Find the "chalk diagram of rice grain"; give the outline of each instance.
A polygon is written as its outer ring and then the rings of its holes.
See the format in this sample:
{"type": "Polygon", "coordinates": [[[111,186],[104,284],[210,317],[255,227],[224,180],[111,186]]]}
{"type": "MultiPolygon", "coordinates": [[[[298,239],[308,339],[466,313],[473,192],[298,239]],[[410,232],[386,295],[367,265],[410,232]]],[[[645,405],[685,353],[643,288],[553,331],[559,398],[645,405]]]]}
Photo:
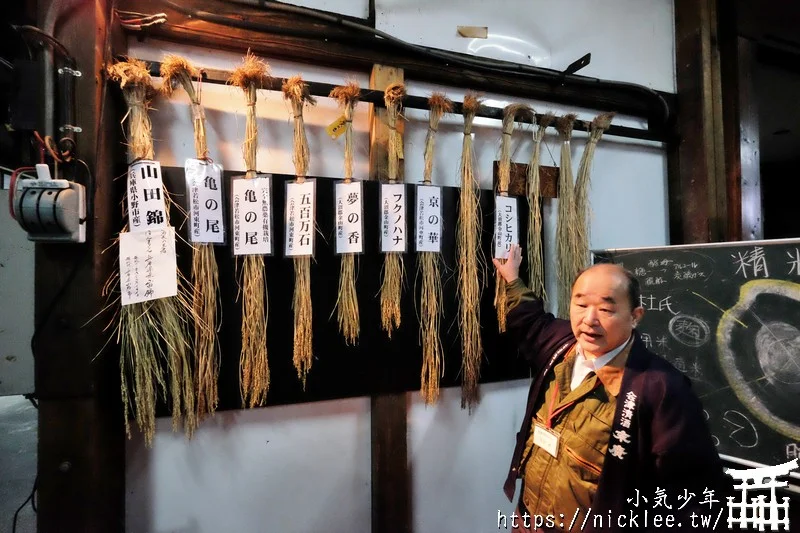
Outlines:
{"type": "Polygon", "coordinates": [[[800,284],[775,279],[761,279],[748,282],[741,286],[737,303],[722,315],[717,330],[717,341],[719,361],[726,378],[740,401],[762,422],[774,430],[796,441],[800,440],[800,412],[797,408],[797,401],[800,396],[800,306],[800,284]]]}

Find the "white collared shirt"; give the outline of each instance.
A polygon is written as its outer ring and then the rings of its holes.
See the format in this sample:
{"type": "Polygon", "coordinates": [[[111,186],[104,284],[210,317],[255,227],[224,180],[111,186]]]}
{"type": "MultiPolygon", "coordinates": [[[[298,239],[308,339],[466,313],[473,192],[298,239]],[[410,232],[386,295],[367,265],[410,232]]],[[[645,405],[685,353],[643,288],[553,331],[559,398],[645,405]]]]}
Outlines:
{"type": "Polygon", "coordinates": [[[609,352],[592,360],[586,359],[579,343],[576,347],[576,355],[574,363],[571,384],[571,390],[577,389],[589,373],[595,372],[609,363],[624,349],[630,340],[630,337],[628,340],[609,352]]]}

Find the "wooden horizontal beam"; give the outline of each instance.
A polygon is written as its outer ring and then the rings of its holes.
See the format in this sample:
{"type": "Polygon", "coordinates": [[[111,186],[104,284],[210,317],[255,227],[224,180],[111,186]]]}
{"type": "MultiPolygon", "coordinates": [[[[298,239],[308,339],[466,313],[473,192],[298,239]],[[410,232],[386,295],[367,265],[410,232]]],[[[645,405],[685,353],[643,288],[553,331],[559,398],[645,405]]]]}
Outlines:
{"type": "MultiPolygon", "coordinates": [[[[670,137],[666,131],[612,125],[604,132],[604,136],[614,136],[632,139],[659,141],[667,141],[670,137]]],[[[203,68],[201,64],[197,66],[202,70],[202,78],[204,82],[215,84],[227,84],[233,72],[217,69],[203,68]]],[[[375,84],[375,88],[361,88],[360,101],[370,103],[379,108],[384,107],[384,89],[379,89],[379,84],[375,84]]],[[[306,80],[310,94],[316,97],[327,97],[337,85],[306,80]]],[[[408,95],[403,100],[403,107],[414,109],[429,109],[428,97],[408,95]]],[[[502,120],[504,109],[499,107],[481,106],[475,115],[478,117],[502,120]]],[[[260,87],[265,90],[280,91],[286,78],[271,77],[260,87]]],[[[529,116],[521,116],[517,118],[517,122],[531,124],[535,119],[537,123],[545,114],[540,112],[529,116]]],[[[152,76],[160,77],[160,62],[147,62],[152,76]]],[[[574,120],[573,126],[575,130],[589,130],[589,122],[581,120],[574,120]]],[[[452,113],[461,114],[463,105],[461,102],[454,102],[452,113]]],[[[390,69],[393,67],[382,67],[390,69]]]]}
{"type": "MultiPolygon", "coordinates": [[[[376,63],[403,69],[406,78],[545,101],[554,103],[620,113],[648,119],[651,129],[664,129],[664,107],[649,89],[628,84],[611,86],[601,80],[579,76],[536,78],[525,76],[520,64],[498,61],[493,65],[518,70],[514,75],[493,70],[478,69],[440,60],[407,48],[401,48],[385,39],[364,37],[337,24],[214,0],[194,0],[191,4],[194,15],[188,15],[189,8],[175,9],[161,0],[129,0],[125,9],[146,13],[166,12],[168,23],[148,28],[139,34],[141,38],[152,37],[174,42],[239,52],[251,51],[262,56],[368,73],[376,63]],[[238,27],[221,25],[223,19],[231,19],[238,27]]],[[[674,95],[658,92],[672,116],[676,100],[674,95]]]]}

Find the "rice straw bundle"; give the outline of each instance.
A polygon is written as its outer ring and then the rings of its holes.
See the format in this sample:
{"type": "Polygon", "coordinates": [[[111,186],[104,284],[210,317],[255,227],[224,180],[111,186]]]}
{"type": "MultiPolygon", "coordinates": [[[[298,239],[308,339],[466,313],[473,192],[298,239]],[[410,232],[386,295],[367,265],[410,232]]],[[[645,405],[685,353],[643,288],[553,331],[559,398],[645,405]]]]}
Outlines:
{"type": "MultiPolygon", "coordinates": [[[[137,424],[144,437],[146,446],[151,446],[155,431],[155,413],[157,385],[164,391],[166,386],[160,360],[166,360],[170,377],[173,431],[183,423],[187,436],[191,437],[197,425],[193,371],[190,361],[190,343],[187,324],[193,313],[184,278],[178,273],[178,292],[176,296],[122,306],[112,320],[115,325],[117,341],[121,345],[120,363],[121,385],[126,431],[130,438],[129,412],[133,409],[137,424]],[[126,368],[133,374],[133,391],[128,388],[126,368]],[[130,397],[131,391],[133,395],[133,406],[130,397]]],[[[135,59],[110,65],[107,70],[110,78],[119,83],[129,109],[125,118],[128,122],[128,145],[133,160],[154,159],[152,128],[148,112],[154,91],[147,66],[144,62],[135,59]]],[[[104,295],[109,296],[117,290],[119,285],[119,273],[115,272],[104,288],[104,295]]],[[[167,210],[164,215],[169,223],[169,196],[164,190],[167,210]]]]}
{"type": "MultiPolygon", "coordinates": [[[[443,370],[442,366],[443,358],[440,334],[440,323],[443,310],[441,306],[443,297],[442,284],[440,269],[440,254],[433,252],[419,252],[420,261],[418,268],[421,273],[422,283],[420,299],[420,332],[423,351],[423,362],[421,376],[421,395],[427,405],[435,404],[439,396],[439,383],[443,370]]],[[[426,138],[424,156],[425,161],[423,183],[431,186],[435,138],[443,114],[452,112],[453,104],[444,94],[435,92],[429,99],[429,126],[426,138]]]]}
{"type": "Polygon", "coordinates": [[[464,133],[460,166],[461,184],[458,227],[459,299],[459,318],[462,342],[462,366],[463,374],[461,407],[471,409],[479,402],[478,384],[482,354],[482,345],[480,327],[480,304],[482,285],[481,225],[479,197],[479,185],[475,175],[472,130],[473,120],[482,103],[475,94],[470,93],[465,96],[463,104],[464,133]]]}
{"type": "MultiPolygon", "coordinates": [[[[498,171],[498,193],[507,197],[510,183],[511,149],[511,139],[517,117],[534,115],[529,105],[521,104],[510,104],[504,108],[503,115],[501,149],[501,154],[498,171]]],[[[499,332],[504,333],[506,329],[507,301],[506,296],[506,280],[497,272],[496,277],[494,304],[496,308],[499,332]]],[[[500,263],[505,263],[506,259],[499,258],[500,263]]]]}
{"type": "MultiPolygon", "coordinates": [[[[382,282],[380,294],[382,326],[390,338],[394,329],[399,328],[401,321],[401,312],[402,284],[404,276],[404,266],[402,252],[387,252],[385,256],[382,282]]],[[[400,114],[402,102],[406,95],[405,86],[401,83],[393,83],[388,86],[384,94],[384,99],[387,110],[387,118],[389,130],[388,157],[388,183],[396,183],[399,169],[399,161],[403,150],[402,137],[397,129],[397,119],[400,114]]]]}
{"type": "Polygon", "coordinates": [[[571,296],[571,283],[576,273],[575,268],[576,260],[575,256],[577,235],[576,230],[573,175],[571,161],[571,151],[570,142],[574,121],[577,115],[569,114],[558,119],[556,127],[560,135],[561,143],[560,170],[558,193],[559,194],[557,227],[556,233],[557,245],[558,295],[558,315],[563,318],[568,318],[571,296]]]}
{"type": "Polygon", "coordinates": [[[180,56],[169,54],[161,62],[160,73],[163,79],[162,91],[165,96],[169,97],[179,85],[185,90],[190,100],[193,120],[194,140],[197,159],[208,160],[208,153],[205,126],[205,118],[201,102],[201,95],[192,82],[193,79],[201,80],[201,72],[190,63],[187,59],[180,56]]]}
{"type": "MultiPolygon", "coordinates": [[[[347,344],[356,344],[360,331],[359,309],[355,281],[356,277],[355,268],[355,254],[347,253],[341,255],[340,272],[337,301],[336,305],[339,328],[344,337],[347,344]]],[[[360,96],[360,88],[357,82],[351,81],[344,86],[336,87],[331,91],[330,96],[338,101],[339,106],[343,108],[345,120],[345,156],[344,160],[345,172],[345,183],[351,183],[353,175],[353,161],[354,151],[353,144],[352,121],[354,108],[360,96]]]]}
{"type": "MultiPolygon", "coordinates": [[[[266,400],[270,383],[267,343],[268,299],[265,277],[265,265],[262,255],[245,255],[239,293],[242,300],[242,318],[241,325],[242,341],[240,357],[240,390],[243,406],[255,407],[263,404],[266,400]]],[[[243,90],[247,104],[245,139],[243,143],[243,155],[246,168],[245,179],[253,179],[257,177],[257,128],[256,115],[257,89],[263,86],[269,75],[269,68],[267,64],[248,52],[240,66],[233,72],[229,82],[243,90]]]]}
{"type": "Polygon", "coordinates": [[[597,144],[605,131],[610,127],[614,113],[599,114],[590,124],[590,134],[579,165],[575,188],[575,217],[577,233],[575,258],[576,273],[589,265],[590,222],[589,203],[588,197],[591,171],[591,167],[597,144]]]}
{"type": "MultiPolygon", "coordinates": [[[[294,257],[295,285],[293,301],[294,317],[294,353],[293,360],[296,369],[305,389],[307,375],[312,365],[313,357],[312,306],[310,280],[310,256],[294,257]]],[[[285,99],[290,100],[294,121],[293,161],[297,179],[297,183],[304,183],[309,163],[309,152],[303,117],[304,103],[315,104],[314,98],[310,95],[308,87],[300,76],[295,76],[285,81],[282,88],[285,99]]]]}
{"type": "Polygon", "coordinates": [[[547,297],[544,280],[544,268],[542,234],[542,209],[540,191],[540,162],[541,146],[546,130],[552,123],[555,117],[548,113],[539,120],[538,128],[534,129],[533,138],[534,144],[531,162],[528,168],[528,199],[529,207],[528,244],[529,286],[533,293],[546,301],[547,297]]]}
{"type": "MultiPolygon", "coordinates": [[[[198,418],[202,419],[205,415],[214,413],[218,403],[218,390],[219,358],[217,332],[219,325],[217,317],[219,285],[219,276],[213,243],[196,243],[193,247],[193,256],[191,277],[194,289],[193,293],[194,331],[194,344],[198,418]]],[[[175,55],[168,55],[163,60],[160,71],[163,79],[162,92],[169,97],[178,86],[183,87],[190,99],[192,114],[196,157],[201,160],[208,160],[204,113],[201,104],[201,96],[192,83],[193,78],[200,79],[201,73],[185,58],[175,55]]]]}

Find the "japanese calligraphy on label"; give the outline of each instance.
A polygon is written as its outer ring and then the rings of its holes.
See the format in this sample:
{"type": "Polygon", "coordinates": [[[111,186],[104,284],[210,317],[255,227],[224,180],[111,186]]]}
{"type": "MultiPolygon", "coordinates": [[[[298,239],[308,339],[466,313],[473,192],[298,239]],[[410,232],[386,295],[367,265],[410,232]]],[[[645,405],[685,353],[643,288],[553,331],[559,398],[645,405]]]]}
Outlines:
{"type": "Polygon", "coordinates": [[[259,174],[256,178],[248,179],[241,177],[232,179],[233,235],[233,252],[234,256],[243,255],[272,255],[272,235],[271,212],[272,199],[271,190],[271,175],[259,174]]]}
{"type": "Polygon", "coordinates": [[[405,194],[405,184],[381,184],[380,188],[381,248],[381,252],[406,252],[407,232],[405,194]]]}
{"type": "Polygon", "coordinates": [[[121,305],[128,305],[177,295],[177,266],[175,248],[175,233],[173,227],[157,230],[120,233],[119,244],[120,283],[121,291],[121,305]]]}
{"type": "Polygon", "coordinates": [[[518,207],[516,198],[497,195],[495,203],[495,221],[494,244],[494,257],[500,259],[506,259],[511,245],[512,244],[519,244],[519,236],[518,207]]]}
{"type": "Polygon", "coordinates": [[[415,239],[417,252],[441,252],[442,218],[441,195],[441,187],[421,185],[416,187],[416,207],[415,211],[416,225],[415,239]]]}
{"type": "Polygon", "coordinates": [[[335,183],[335,190],[336,236],[336,253],[363,253],[363,216],[362,183],[355,181],[350,183],[335,183]]]}
{"type": "Polygon", "coordinates": [[[129,231],[134,232],[158,229],[167,227],[167,219],[160,163],[152,160],[141,160],[129,165],[127,188],[127,201],[129,224],[129,231]]]}
{"type": "Polygon", "coordinates": [[[347,123],[345,116],[343,114],[328,126],[326,127],[326,131],[331,138],[336,139],[342,135],[346,131],[345,127],[347,123]]]}
{"type": "Polygon", "coordinates": [[[223,208],[222,166],[197,159],[186,159],[185,166],[186,189],[189,200],[190,228],[189,236],[192,243],[206,243],[225,244],[225,228],[223,208]]]}
{"type": "Polygon", "coordinates": [[[286,257],[307,256],[313,255],[314,245],[315,213],[315,181],[306,179],[303,183],[286,183],[285,239],[285,253],[286,257]]]}

